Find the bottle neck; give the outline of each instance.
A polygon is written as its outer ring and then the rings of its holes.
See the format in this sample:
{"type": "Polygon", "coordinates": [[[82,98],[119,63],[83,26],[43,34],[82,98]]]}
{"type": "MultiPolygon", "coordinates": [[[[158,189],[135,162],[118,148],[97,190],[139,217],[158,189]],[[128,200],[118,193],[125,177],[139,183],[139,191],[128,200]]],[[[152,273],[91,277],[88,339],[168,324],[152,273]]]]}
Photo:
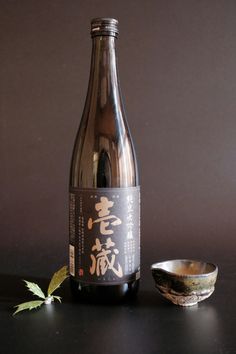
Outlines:
{"type": "Polygon", "coordinates": [[[116,62],[115,37],[111,36],[95,36],[93,38],[92,57],[90,74],[89,87],[88,94],[89,104],[96,104],[97,108],[103,109],[110,103],[119,102],[120,100],[117,67],[116,62]]]}

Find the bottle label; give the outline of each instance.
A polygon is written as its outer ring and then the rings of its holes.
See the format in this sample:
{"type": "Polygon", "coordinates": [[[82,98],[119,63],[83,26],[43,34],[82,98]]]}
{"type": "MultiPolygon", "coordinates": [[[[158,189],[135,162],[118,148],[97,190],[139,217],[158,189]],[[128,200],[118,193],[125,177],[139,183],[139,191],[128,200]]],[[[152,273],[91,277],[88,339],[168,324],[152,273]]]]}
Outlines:
{"type": "Polygon", "coordinates": [[[70,221],[69,225],[70,233],[70,274],[80,281],[89,284],[113,285],[136,280],[140,277],[140,187],[131,187],[127,188],[106,188],[90,189],[70,188],[70,221]]]}

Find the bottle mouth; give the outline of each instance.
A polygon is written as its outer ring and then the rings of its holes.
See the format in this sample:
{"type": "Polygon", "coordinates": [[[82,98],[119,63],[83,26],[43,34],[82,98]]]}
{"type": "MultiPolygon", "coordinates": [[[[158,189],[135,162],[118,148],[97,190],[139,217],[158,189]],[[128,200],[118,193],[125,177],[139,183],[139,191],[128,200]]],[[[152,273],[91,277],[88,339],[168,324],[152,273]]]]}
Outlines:
{"type": "Polygon", "coordinates": [[[96,18],[91,20],[91,37],[100,36],[113,36],[117,38],[119,32],[118,29],[118,20],[111,18],[96,18]]]}

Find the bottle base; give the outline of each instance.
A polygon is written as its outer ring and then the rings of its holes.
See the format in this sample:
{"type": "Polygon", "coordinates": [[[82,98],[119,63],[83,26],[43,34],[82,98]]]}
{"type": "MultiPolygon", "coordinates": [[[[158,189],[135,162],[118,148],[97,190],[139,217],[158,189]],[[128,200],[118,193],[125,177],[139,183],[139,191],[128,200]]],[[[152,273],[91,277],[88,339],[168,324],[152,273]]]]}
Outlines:
{"type": "Polygon", "coordinates": [[[117,304],[123,302],[130,301],[135,299],[139,288],[139,280],[134,281],[129,283],[126,283],[118,285],[92,285],[90,284],[86,285],[77,281],[72,277],[70,277],[70,282],[71,292],[74,299],[80,302],[90,303],[105,304],[117,304]]]}

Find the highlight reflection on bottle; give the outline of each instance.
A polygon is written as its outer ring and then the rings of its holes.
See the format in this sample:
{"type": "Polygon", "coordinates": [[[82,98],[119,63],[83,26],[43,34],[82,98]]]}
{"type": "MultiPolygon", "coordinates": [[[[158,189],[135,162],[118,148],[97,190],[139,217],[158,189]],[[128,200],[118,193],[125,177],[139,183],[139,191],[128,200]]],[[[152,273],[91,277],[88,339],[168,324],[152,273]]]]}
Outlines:
{"type": "Polygon", "coordinates": [[[91,21],[91,34],[93,43],[90,76],[86,101],[78,133],[75,142],[71,165],[70,184],[70,269],[72,289],[74,294],[85,299],[103,301],[114,300],[133,295],[137,292],[140,274],[140,194],[136,158],[132,141],[126,119],[120,91],[117,70],[115,44],[118,33],[118,21],[110,18],[98,18],[91,21]]]}

